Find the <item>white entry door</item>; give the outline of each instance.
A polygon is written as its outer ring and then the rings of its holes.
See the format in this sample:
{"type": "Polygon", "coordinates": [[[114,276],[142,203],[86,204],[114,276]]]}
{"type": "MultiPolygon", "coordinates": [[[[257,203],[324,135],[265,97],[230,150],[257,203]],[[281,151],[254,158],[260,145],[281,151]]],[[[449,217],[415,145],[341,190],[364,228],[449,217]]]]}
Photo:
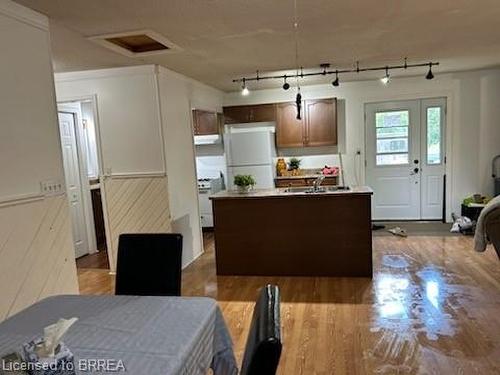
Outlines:
{"type": "Polygon", "coordinates": [[[375,190],[372,202],[373,220],[435,220],[443,218],[444,175],[445,169],[444,146],[445,98],[378,103],[366,105],[366,171],[367,183],[375,190]]]}
{"type": "Polygon", "coordinates": [[[63,162],[65,174],[66,190],[67,196],[69,201],[73,236],[76,258],[88,254],[88,248],[86,228],[84,211],[83,210],[79,163],[78,158],[78,151],[75,132],[75,117],[74,113],[64,112],[58,112],[61,142],[63,154],[63,162]]]}

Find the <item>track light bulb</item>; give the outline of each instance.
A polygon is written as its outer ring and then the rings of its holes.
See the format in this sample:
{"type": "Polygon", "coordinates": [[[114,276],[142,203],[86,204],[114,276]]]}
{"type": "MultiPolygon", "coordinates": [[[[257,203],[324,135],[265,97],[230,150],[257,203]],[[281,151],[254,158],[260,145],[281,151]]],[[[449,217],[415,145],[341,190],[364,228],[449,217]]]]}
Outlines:
{"type": "Polygon", "coordinates": [[[429,64],[429,70],[426,76],[424,77],[428,80],[432,80],[434,77],[434,75],[432,71],[432,64],[429,64]]]}
{"type": "Polygon", "coordinates": [[[246,82],[244,78],[243,80],[243,84],[241,93],[244,97],[245,96],[249,95],[249,91],[246,85],[246,82]]]}
{"type": "Polygon", "coordinates": [[[386,72],[385,76],[380,79],[383,84],[386,85],[390,82],[390,77],[388,68],[386,68],[386,72]]]}
{"type": "Polygon", "coordinates": [[[286,79],[285,81],[282,87],[283,87],[284,90],[288,90],[290,88],[290,84],[286,82],[286,79]]]}

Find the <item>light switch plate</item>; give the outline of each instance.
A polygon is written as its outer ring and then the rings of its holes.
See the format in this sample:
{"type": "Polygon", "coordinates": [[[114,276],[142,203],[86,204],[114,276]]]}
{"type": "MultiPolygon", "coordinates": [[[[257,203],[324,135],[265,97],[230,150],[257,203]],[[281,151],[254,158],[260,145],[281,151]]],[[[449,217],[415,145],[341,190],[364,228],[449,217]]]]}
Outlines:
{"type": "Polygon", "coordinates": [[[41,191],[43,195],[47,196],[60,195],[64,190],[63,184],[58,180],[45,180],[40,182],[41,187],[41,191]]]}

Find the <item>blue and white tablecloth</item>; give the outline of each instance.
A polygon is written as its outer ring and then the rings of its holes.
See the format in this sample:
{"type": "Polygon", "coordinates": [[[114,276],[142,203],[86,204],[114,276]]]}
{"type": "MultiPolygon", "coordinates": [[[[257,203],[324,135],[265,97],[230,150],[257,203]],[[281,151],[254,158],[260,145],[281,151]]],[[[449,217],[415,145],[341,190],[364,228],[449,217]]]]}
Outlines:
{"type": "Polygon", "coordinates": [[[211,366],[215,375],[234,375],[238,372],[229,334],[221,313],[214,299],[199,297],[87,296],[59,296],[48,298],[37,303],[0,324],[0,356],[16,351],[20,353],[22,344],[42,334],[44,327],[54,323],[61,318],[79,317],[78,322],[73,325],[63,339],[66,345],[74,355],[77,374],[105,374],[112,373],[160,375],[186,374],[191,375],[205,375],[211,366]],[[107,365],[108,371],[89,369],[96,359],[107,365]],[[121,360],[126,371],[112,372],[112,366],[121,360]]]}

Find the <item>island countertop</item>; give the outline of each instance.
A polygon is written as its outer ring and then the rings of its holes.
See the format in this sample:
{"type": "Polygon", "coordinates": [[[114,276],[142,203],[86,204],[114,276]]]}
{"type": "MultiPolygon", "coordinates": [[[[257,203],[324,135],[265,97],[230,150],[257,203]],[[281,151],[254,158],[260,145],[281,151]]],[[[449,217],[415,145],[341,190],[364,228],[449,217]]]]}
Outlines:
{"type": "Polygon", "coordinates": [[[227,190],[221,191],[209,197],[210,200],[227,199],[245,199],[268,198],[305,197],[337,196],[362,195],[373,195],[373,190],[367,186],[355,186],[350,188],[347,190],[336,190],[317,193],[309,193],[302,191],[288,191],[288,188],[258,189],[253,190],[248,193],[241,193],[235,190],[227,190]]]}

